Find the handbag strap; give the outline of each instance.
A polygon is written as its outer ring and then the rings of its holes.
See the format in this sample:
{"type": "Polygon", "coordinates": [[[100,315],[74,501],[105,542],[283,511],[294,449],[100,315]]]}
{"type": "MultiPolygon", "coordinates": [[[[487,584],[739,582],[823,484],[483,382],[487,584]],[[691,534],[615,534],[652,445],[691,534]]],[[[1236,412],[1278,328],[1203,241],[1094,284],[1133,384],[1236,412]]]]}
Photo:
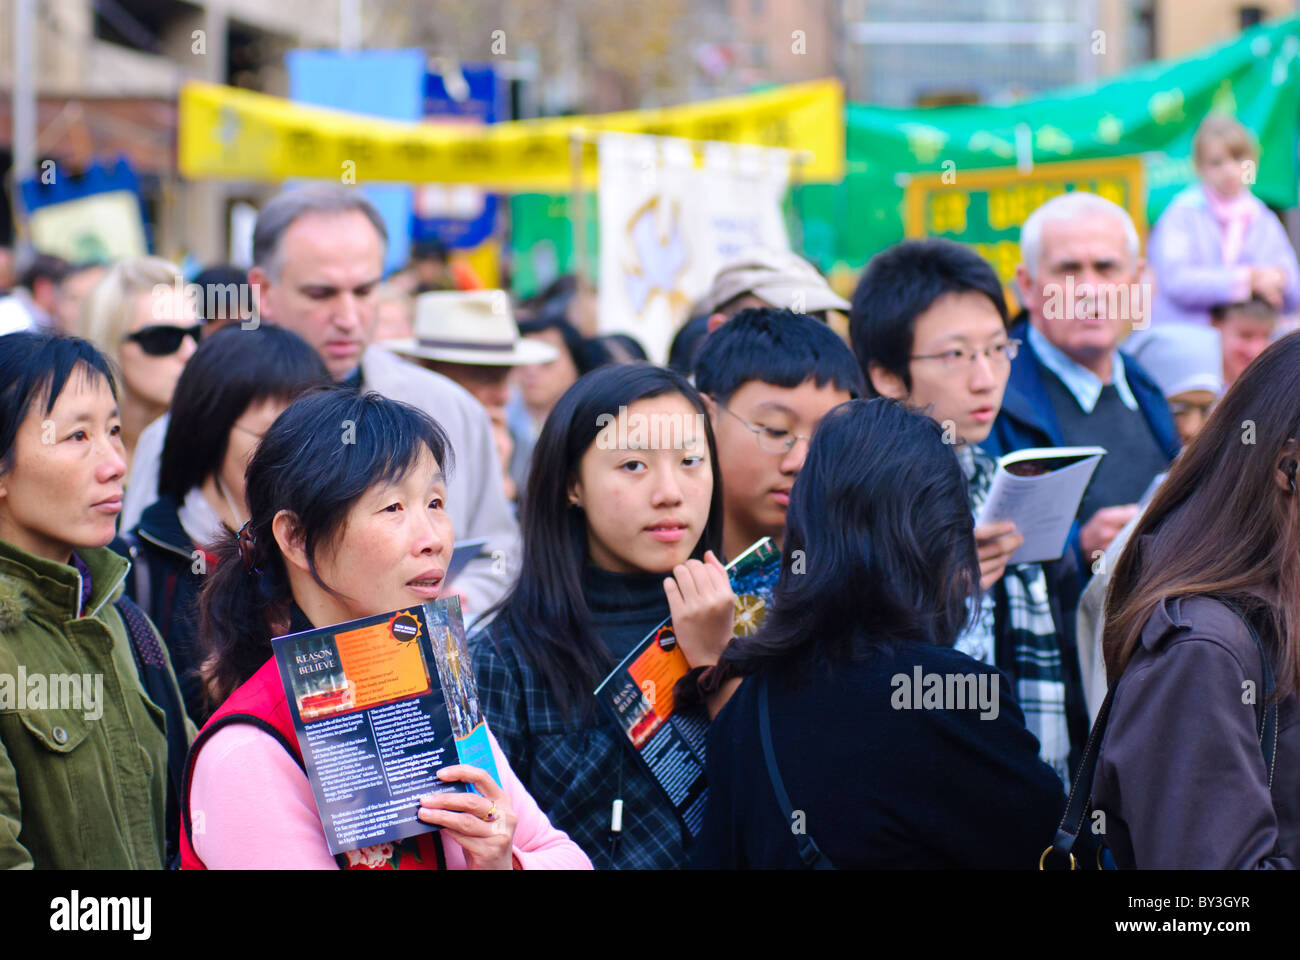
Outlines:
{"type": "MultiPolygon", "coordinates": [[[[795,813],[785,788],[775,756],[771,736],[767,680],[765,674],[760,673],[757,678],[758,688],[758,711],[761,742],[769,778],[778,803],[784,814],[787,827],[792,827],[795,813]]],[[[832,861],[824,854],[810,835],[806,832],[794,834],[800,858],[807,869],[835,869],[832,861]]]]}
{"type": "MultiPolygon", "coordinates": [[[[1073,780],[1067,805],[1053,841],[1040,857],[1039,868],[1043,868],[1048,855],[1054,853],[1069,857],[1072,869],[1076,863],[1072,850],[1091,806],[1091,792],[1098,759],[1098,748],[1106,728],[1117,683],[1110,686],[1092,727],[1077,773],[1073,780]]],[[[1278,705],[1273,696],[1275,686],[1271,660],[1249,615],[1231,598],[1216,595],[1212,598],[1232,610],[1245,624],[1260,654],[1264,687],[1262,702],[1264,708],[1258,731],[1261,749],[1267,768],[1267,782],[1271,793],[1276,763],[1278,728],[1278,705]]]]}
{"type": "Polygon", "coordinates": [[[176,860],[179,854],[179,808],[183,782],[185,759],[189,744],[185,721],[187,714],[178,690],[173,682],[167,659],[155,631],[143,610],[123,593],[114,603],[124,624],[142,688],[146,694],[165,714],[168,767],[166,799],[166,825],[168,861],[176,860]]]}
{"type": "Polygon", "coordinates": [[[1260,653],[1264,685],[1263,698],[1264,714],[1259,736],[1262,751],[1268,770],[1267,786],[1271,795],[1275,771],[1279,723],[1279,706],[1274,696],[1275,686],[1271,659],[1259,635],[1249,617],[1239,612],[1250,631],[1260,653]]]}

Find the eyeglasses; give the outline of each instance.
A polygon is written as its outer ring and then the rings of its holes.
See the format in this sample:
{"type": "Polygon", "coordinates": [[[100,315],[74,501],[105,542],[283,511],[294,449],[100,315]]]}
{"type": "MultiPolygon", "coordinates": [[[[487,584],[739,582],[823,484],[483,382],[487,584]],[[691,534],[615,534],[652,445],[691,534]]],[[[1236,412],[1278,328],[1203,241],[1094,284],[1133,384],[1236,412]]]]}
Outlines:
{"type": "Polygon", "coordinates": [[[963,370],[966,366],[973,366],[978,356],[982,355],[989,361],[990,365],[999,366],[1010,363],[1016,357],[1022,341],[1015,339],[1010,339],[1004,342],[979,350],[972,350],[957,348],[932,355],[913,355],[908,358],[912,360],[939,360],[947,371],[963,370]]]}
{"type": "Polygon", "coordinates": [[[758,446],[766,452],[777,454],[784,454],[789,452],[800,439],[811,442],[811,437],[803,435],[795,434],[786,429],[754,425],[740,417],[723,404],[718,405],[738,420],[755,435],[758,446]]]}
{"type": "Polygon", "coordinates": [[[202,322],[189,327],[184,327],[168,324],[150,325],[124,337],[124,341],[136,342],[146,354],[152,356],[168,356],[177,353],[186,337],[192,338],[197,346],[200,340],[204,326],[202,322]]]}

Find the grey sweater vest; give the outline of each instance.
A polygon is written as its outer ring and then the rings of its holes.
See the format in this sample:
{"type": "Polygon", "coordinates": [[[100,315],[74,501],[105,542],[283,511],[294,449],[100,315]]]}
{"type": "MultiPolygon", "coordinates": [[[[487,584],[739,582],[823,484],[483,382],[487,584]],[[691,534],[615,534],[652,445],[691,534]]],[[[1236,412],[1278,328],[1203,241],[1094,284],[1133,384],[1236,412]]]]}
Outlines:
{"type": "Polygon", "coordinates": [[[1157,474],[1167,469],[1169,463],[1141,410],[1131,410],[1122,403],[1114,383],[1104,385],[1092,413],[1084,413],[1075,397],[1056,375],[1046,368],[1040,368],[1040,375],[1063,433],[1066,445],[1097,445],[1107,449],[1107,456],[1103,457],[1083,498],[1078,515],[1080,523],[1086,523],[1099,508],[1136,503],[1157,474]]]}

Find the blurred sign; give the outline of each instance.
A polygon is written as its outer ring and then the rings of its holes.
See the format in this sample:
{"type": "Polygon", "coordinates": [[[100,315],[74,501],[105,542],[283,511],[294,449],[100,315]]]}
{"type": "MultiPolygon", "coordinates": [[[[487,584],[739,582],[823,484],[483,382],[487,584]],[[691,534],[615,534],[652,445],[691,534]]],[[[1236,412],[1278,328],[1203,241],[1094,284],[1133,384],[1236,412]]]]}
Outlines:
{"type": "MultiPolygon", "coordinates": [[[[416,188],[411,233],[414,241],[435,239],[450,247],[474,247],[490,237],[494,229],[497,209],[497,198],[471,185],[426,184],[416,188]]],[[[495,122],[499,119],[500,87],[495,70],[489,65],[451,65],[443,68],[450,75],[446,80],[441,73],[426,73],[424,85],[424,117],[429,120],[459,123],[472,130],[495,122]]]]}
{"type": "Polygon", "coordinates": [[[1021,258],[1019,239],[1021,224],[1037,207],[1054,196],[1077,190],[1094,193],[1127,209],[1144,241],[1146,232],[1146,198],[1141,157],[1121,157],[1100,160],[1039,164],[1029,173],[1019,173],[1015,167],[921,175],[910,178],[904,189],[905,230],[907,237],[941,237],[970,245],[994,267],[1007,290],[1008,304],[1014,304],[1014,275],[1021,258]]]}
{"type": "Polygon", "coordinates": [[[107,263],[125,258],[142,256],[148,253],[138,195],[129,191],[119,190],[106,192],[41,207],[31,213],[28,222],[32,244],[39,251],[61,257],[73,263],[96,262],[107,263]]]}
{"type": "Polygon", "coordinates": [[[600,224],[599,332],[625,332],[636,338],[654,361],[664,362],[672,336],[685,319],[692,303],[707,291],[719,266],[749,247],[758,245],[788,250],[788,239],[781,206],[790,178],[789,152],[719,143],[703,144],[702,164],[697,164],[692,143],[677,139],[606,134],[599,139],[600,183],[598,200],[600,224]]]}
{"type": "MultiPolygon", "coordinates": [[[[421,49],[349,51],[321,50],[291,50],[286,56],[291,100],[319,107],[334,108],[399,121],[412,121],[421,116],[426,57],[421,49]]],[[[409,257],[409,230],[412,214],[412,189],[403,185],[374,185],[360,174],[361,157],[356,152],[344,159],[328,174],[286,172],[286,177],[311,176],[346,184],[359,184],[384,221],[389,239],[385,249],[385,270],[402,269],[409,257]]]]}
{"type": "MultiPolygon", "coordinates": [[[[291,177],[337,179],[351,162],[357,182],[470,183],[507,192],[560,191],[572,188],[574,175],[570,135],[573,131],[638,133],[811,151],[812,159],[799,170],[803,181],[830,182],[841,179],[844,169],[843,89],[837,80],[822,80],[777,87],[761,92],[660,109],[497,123],[472,131],[449,124],[395,122],[306,106],[263,94],[217,85],[189,81],[181,89],[178,158],[183,177],[275,181],[291,177]]],[[[595,184],[598,175],[595,143],[583,149],[581,170],[584,184],[595,184]]]]}
{"type": "Polygon", "coordinates": [[[1017,166],[1017,129],[1035,164],[1141,156],[1144,168],[1146,222],[1153,225],[1171,199],[1196,179],[1190,148],[1197,127],[1209,112],[1231,113],[1259,139],[1260,158],[1251,192],[1275,209],[1291,209],[1297,204],[1300,169],[1296,148],[1300,125],[1300,16],[1271,21],[1180,59],[1141,63],[1097,85],[1070,87],[1016,103],[909,109],[850,103],[846,109],[848,171],[842,184],[799,188],[796,202],[803,219],[805,252],[826,268],[839,259],[856,267],[904,236],[902,173],[920,175],[955,170],[960,181],[971,171],[1017,166]]]}
{"type": "Polygon", "coordinates": [[[136,176],[124,158],[111,165],[93,163],[80,177],[72,177],[52,166],[50,181],[31,178],[20,184],[23,206],[28,212],[27,222],[33,246],[40,251],[56,255],[75,263],[112,261],[120,258],[146,255],[149,250],[149,238],[143,215],[136,176]]]}

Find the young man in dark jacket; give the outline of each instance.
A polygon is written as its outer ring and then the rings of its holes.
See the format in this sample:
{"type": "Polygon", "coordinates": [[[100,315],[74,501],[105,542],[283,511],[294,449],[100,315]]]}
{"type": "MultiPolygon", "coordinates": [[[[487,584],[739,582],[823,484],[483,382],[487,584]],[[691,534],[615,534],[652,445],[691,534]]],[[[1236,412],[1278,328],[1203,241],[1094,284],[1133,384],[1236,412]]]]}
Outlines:
{"type": "MultiPolygon", "coordinates": [[[[969,249],[946,240],[906,241],[876,256],[865,270],[854,295],[850,324],[853,349],[867,378],[869,392],[905,401],[924,409],[943,426],[962,467],[976,515],[988,494],[995,463],[981,448],[998,413],[1019,343],[1007,333],[1007,309],[994,269],[969,249]]],[[[1080,680],[1073,628],[1079,578],[1072,553],[1055,563],[1006,565],[1022,540],[1011,523],[976,526],[974,530],[984,592],[977,622],[960,635],[956,648],[977,659],[995,664],[1009,675],[1028,727],[1040,741],[1040,755],[1068,786],[1089,729],[1080,680]]]]}

